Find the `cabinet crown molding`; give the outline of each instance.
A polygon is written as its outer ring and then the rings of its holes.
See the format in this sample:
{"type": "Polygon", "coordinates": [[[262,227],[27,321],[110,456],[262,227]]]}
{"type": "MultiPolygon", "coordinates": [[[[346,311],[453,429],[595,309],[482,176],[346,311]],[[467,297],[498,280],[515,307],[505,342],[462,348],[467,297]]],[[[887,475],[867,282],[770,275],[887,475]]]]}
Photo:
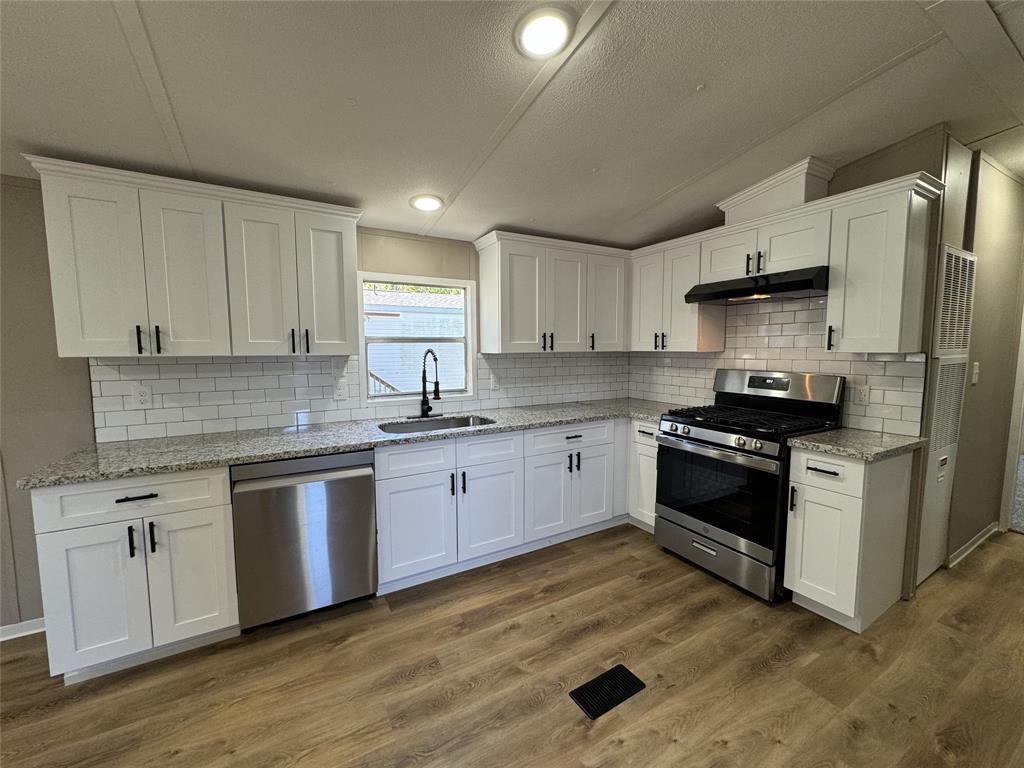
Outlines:
{"type": "Polygon", "coordinates": [[[148,189],[210,197],[218,200],[258,205],[271,205],[299,211],[332,215],[358,221],[364,211],[355,208],[205,183],[167,177],[27,154],[22,155],[41,176],[46,174],[123,184],[148,189]]]}
{"type": "Polygon", "coordinates": [[[473,241],[476,250],[480,251],[499,242],[507,242],[511,241],[528,243],[540,246],[591,254],[627,257],[631,254],[629,250],[607,246],[603,246],[540,236],[528,235],[498,230],[494,230],[473,241]]]}
{"type": "Polygon", "coordinates": [[[735,207],[751,199],[759,196],[787,182],[804,176],[808,176],[828,181],[833,177],[835,171],[834,167],[815,157],[808,157],[766,178],[715,204],[719,208],[724,211],[735,207]]]}

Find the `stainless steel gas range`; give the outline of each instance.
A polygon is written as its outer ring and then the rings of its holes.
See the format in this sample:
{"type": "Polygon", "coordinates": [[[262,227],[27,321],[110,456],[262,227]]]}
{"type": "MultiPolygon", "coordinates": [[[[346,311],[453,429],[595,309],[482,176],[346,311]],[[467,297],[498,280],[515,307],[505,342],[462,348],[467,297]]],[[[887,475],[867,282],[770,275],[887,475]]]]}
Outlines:
{"type": "Polygon", "coordinates": [[[835,375],[749,371],[722,369],[715,372],[715,405],[668,411],[661,419],[658,441],[655,541],[659,545],[765,599],[772,600],[782,597],[789,458],[788,437],[839,427],[845,378],[835,375]]]}

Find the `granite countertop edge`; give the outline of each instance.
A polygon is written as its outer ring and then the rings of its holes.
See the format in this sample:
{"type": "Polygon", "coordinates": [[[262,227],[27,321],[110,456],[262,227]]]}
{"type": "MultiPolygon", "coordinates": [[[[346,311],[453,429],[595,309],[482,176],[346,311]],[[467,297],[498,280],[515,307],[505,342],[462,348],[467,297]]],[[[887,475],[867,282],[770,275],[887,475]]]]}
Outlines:
{"type": "Polygon", "coordinates": [[[674,405],[634,399],[615,399],[535,406],[523,406],[473,411],[477,415],[495,419],[494,424],[409,434],[385,433],[377,425],[404,420],[397,417],[316,425],[298,429],[260,429],[235,432],[103,443],[81,449],[18,480],[17,488],[26,490],[132,477],[226,467],[234,465],[352,452],[386,446],[468,437],[620,418],[653,421],[674,405]]]}
{"type": "Polygon", "coordinates": [[[790,447],[856,459],[869,463],[879,461],[915,451],[928,443],[928,438],[892,434],[849,428],[843,428],[826,432],[816,433],[790,438],[789,443],[790,447]]]}

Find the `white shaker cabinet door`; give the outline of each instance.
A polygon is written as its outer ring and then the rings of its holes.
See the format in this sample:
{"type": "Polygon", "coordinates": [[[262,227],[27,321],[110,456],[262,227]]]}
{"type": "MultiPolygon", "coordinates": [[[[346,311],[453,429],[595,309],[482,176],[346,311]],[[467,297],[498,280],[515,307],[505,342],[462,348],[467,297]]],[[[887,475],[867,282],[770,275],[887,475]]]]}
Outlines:
{"type": "Polygon", "coordinates": [[[662,326],[663,320],[664,264],[664,254],[659,252],[634,259],[631,264],[632,283],[631,294],[631,339],[630,350],[635,351],[653,351],[661,346],[661,333],[665,330],[662,326]]]}
{"type": "Polygon", "coordinates": [[[540,352],[546,345],[546,338],[541,335],[548,333],[546,310],[546,296],[543,284],[547,275],[544,248],[537,245],[514,241],[501,244],[500,306],[501,316],[501,352],[540,352]]]}
{"type": "Polygon", "coordinates": [[[184,356],[231,355],[222,210],[222,203],[216,199],[143,189],[139,192],[151,339],[149,353],[184,356]]]}
{"type": "Polygon", "coordinates": [[[149,598],[142,519],[41,534],[36,537],[39,560],[41,589],[46,620],[46,637],[51,675],[86,667],[141,651],[152,647],[149,598]]]}
{"type": "Polygon", "coordinates": [[[524,540],[524,465],[522,458],[459,469],[460,492],[458,506],[458,553],[460,562],[522,544],[524,540]]]}
{"type": "Polygon", "coordinates": [[[630,476],[631,486],[631,515],[653,527],[656,513],[655,509],[657,477],[657,459],[658,451],[657,447],[635,441],[632,445],[633,450],[630,476]]]}
{"type": "Polygon", "coordinates": [[[239,624],[238,617],[230,505],[174,513],[146,519],[144,531],[152,616],[153,644],[157,646],[239,624]]]}
{"type": "Polygon", "coordinates": [[[457,561],[458,553],[456,472],[452,470],[426,473],[384,480],[376,483],[377,524],[378,528],[378,559],[381,583],[425,572],[457,561]]]}
{"type": "Polygon", "coordinates": [[[831,211],[822,211],[812,214],[793,218],[759,227],[757,231],[757,254],[756,267],[759,274],[767,274],[790,270],[827,265],[829,260],[829,248],[831,211]]]}
{"type": "Polygon", "coordinates": [[[356,223],[351,219],[323,214],[295,213],[297,271],[299,304],[299,324],[301,328],[301,351],[306,354],[325,355],[351,355],[356,353],[358,346],[356,223]]]}
{"type": "Polygon", "coordinates": [[[546,252],[545,311],[550,338],[549,347],[558,352],[573,352],[587,349],[589,340],[586,320],[587,306],[587,255],[576,252],[548,248],[546,252]]]}
{"type": "Polygon", "coordinates": [[[725,349],[726,307],[685,302],[685,294],[700,282],[701,257],[699,244],[693,243],[666,250],[664,256],[663,338],[661,348],[670,351],[720,351],[725,349]]]}
{"type": "Polygon", "coordinates": [[[563,453],[551,453],[527,457],[525,461],[525,541],[531,541],[571,530],[572,482],[575,453],[567,451],[563,453]]]}
{"type": "Polygon", "coordinates": [[[295,240],[295,214],[290,210],[225,202],[224,214],[229,286],[229,296],[233,355],[283,355],[299,352],[299,318],[295,240]]]}
{"type": "Polygon", "coordinates": [[[614,444],[606,444],[581,449],[575,453],[576,462],[574,476],[573,529],[609,519],[614,515],[614,444]]]}
{"type": "Polygon", "coordinates": [[[42,190],[58,355],[64,357],[109,356],[134,356],[150,354],[149,322],[140,220],[138,187],[42,174],[42,190]]]}
{"type": "Polygon", "coordinates": [[[727,234],[701,241],[701,256],[700,283],[715,282],[739,278],[754,274],[756,269],[755,261],[757,241],[757,229],[727,234]]]}
{"type": "Polygon", "coordinates": [[[587,274],[587,321],[590,335],[587,340],[587,348],[596,351],[624,351],[627,347],[625,320],[626,261],[616,256],[588,255],[587,274]]]}

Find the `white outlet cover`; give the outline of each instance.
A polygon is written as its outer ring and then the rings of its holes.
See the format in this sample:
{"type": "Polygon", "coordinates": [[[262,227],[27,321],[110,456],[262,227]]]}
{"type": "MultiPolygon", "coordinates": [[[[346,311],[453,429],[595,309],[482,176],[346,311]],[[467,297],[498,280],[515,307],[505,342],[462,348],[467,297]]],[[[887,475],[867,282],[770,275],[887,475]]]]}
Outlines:
{"type": "Polygon", "coordinates": [[[852,395],[853,403],[857,405],[868,405],[870,401],[870,386],[866,385],[854,385],[852,388],[852,395]]]}
{"type": "Polygon", "coordinates": [[[152,404],[152,391],[151,387],[139,384],[132,385],[132,400],[135,405],[139,407],[146,408],[152,404]]]}

